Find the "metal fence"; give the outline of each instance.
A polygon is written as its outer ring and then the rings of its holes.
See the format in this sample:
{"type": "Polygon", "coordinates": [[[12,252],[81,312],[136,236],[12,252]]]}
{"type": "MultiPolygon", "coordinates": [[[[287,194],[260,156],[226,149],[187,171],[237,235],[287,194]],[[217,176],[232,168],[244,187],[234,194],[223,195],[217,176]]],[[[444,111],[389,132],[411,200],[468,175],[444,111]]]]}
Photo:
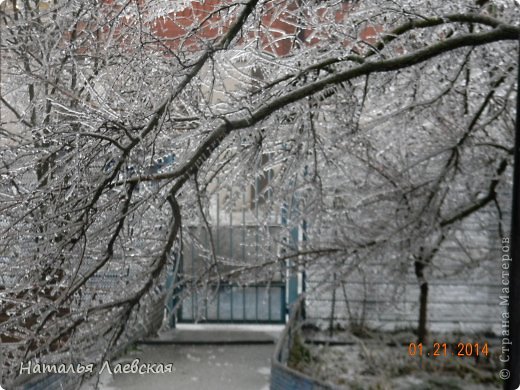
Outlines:
{"type": "Polygon", "coordinates": [[[271,365],[270,390],[335,390],[335,386],[313,378],[289,367],[291,352],[298,344],[304,341],[302,332],[303,316],[303,307],[304,301],[302,294],[297,301],[290,308],[291,314],[288,322],[276,346],[271,365]]]}

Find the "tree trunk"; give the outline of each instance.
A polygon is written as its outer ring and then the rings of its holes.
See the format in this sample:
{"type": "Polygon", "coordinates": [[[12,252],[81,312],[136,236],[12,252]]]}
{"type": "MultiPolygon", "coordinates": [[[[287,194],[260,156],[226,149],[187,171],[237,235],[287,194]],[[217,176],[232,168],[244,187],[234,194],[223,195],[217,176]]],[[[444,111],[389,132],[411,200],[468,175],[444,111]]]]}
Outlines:
{"type": "Polygon", "coordinates": [[[418,339],[418,343],[426,343],[427,333],[427,315],[428,293],[428,284],[424,277],[424,271],[425,265],[423,261],[418,260],[414,262],[415,268],[415,273],[420,286],[419,311],[419,316],[417,332],[418,339]]]}

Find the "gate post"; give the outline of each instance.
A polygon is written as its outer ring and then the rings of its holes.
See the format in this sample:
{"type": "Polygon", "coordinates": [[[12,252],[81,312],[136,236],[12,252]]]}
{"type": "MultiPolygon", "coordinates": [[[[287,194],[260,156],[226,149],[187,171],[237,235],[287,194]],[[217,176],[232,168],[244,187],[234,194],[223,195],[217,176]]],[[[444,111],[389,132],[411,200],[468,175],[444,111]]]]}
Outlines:
{"type": "MultiPolygon", "coordinates": [[[[286,267],[288,275],[286,275],[287,291],[287,297],[286,312],[289,313],[291,306],[298,298],[298,274],[292,268],[292,262],[289,260],[287,260],[286,267]]],[[[290,233],[288,247],[296,251],[298,250],[298,245],[299,231],[298,227],[293,227],[295,228],[290,229],[290,233]]],[[[288,226],[288,215],[292,214],[292,204],[291,206],[291,211],[285,202],[283,203],[281,210],[281,226],[288,226]]]]}

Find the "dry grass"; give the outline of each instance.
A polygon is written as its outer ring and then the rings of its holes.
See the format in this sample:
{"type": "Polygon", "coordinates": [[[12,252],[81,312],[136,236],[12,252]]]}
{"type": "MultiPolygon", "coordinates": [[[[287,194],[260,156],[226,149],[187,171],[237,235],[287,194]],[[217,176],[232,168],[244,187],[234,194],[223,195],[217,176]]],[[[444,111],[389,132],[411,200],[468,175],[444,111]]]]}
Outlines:
{"type": "Polygon", "coordinates": [[[398,334],[376,333],[362,339],[346,333],[336,335],[335,340],[351,340],[349,345],[305,344],[310,354],[310,359],[300,362],[299,369],[309,375],[349,389],[371,389],[375,390],[398,389],[424,389],[463,390],[470,389],[477,390],[500,389],[501,383],[498,374],[502,367],[499,360],[500,350],[497,340],[487,340],[483,337],[473,336],[470,341],[467,337],[458,337],[454,335],[436,335],[435,340],[448,343],[448,355],[434,357],[432,348],[424,348],[422,357],[409,355],[408,348],[409,343],[414,340],[413,334],[406,333],[398,334]],[[488,357],[459,357],[451,354],[457,351],[456,346],[458,342],[488,342],[489,352],[488,357]]]}

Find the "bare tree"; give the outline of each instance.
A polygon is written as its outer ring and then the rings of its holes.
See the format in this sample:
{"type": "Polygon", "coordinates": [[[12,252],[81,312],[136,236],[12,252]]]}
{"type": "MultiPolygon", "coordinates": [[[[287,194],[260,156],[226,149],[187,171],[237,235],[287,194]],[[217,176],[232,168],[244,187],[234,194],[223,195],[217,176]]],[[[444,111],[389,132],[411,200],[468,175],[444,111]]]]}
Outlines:
{"type": "MultiPolygon", "coordinates": [[[[297,265],[326,264],[326,271],[339,266],[343,273],[366,257],[379,257],[396,266],[395,255],[415,262],[416,275],[424,287],[424,267],[429,266],[451,227],[497,200],[496,190],[511,158],[513,80],[515,67],[514,42],[518,37],[519,6],[509,1],[497,1],[482,8],[469,1],[451,2],[432,8],[429,1],[314,2],[304,1],[192,2],[172,9],[169,1],[90,2],[10,0],[2,8],[2,191],[0,195],[2,274],[8,276],[2,287],[0,330],[3,342],[17,342],[16,359],[27,361],[34,358],[100,360],[156,326],[148,321],[149,309],[163,300],[167,268],[175,268],[175,252],[180,250],[181,221],[196,221],[209,227],[210,194],[273,174],[263,193],[252,194],[256,201],[270,192],[256,223],[261,223],[285,203],[299,203],[287,228],[309,222],[307,246],[254,264],[238,263],[230,268],[211,250],[200,282],[247,276],[251,271],[273,273],[289,258],[297,265]],[[96,285],[104,274],[117,276],[109,290],[102,295],[96,285]]],[[[421,311],[421,328],[425,328],[426,312],[421,311]]]]}

